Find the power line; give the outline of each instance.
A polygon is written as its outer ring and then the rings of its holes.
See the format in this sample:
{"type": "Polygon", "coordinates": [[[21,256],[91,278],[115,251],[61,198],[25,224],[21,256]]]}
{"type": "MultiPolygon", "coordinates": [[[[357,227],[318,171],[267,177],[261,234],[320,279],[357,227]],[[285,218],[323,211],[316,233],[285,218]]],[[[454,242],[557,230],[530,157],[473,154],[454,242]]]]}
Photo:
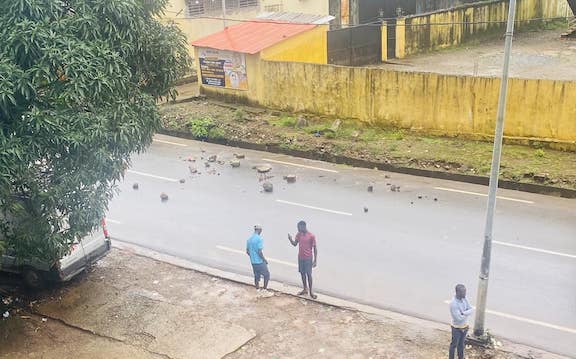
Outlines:
{"type": "MultiPolygon", "coordinates": [[[[391,25],[407,27],[432,26],[444,26],[467,25],[498,24],[506,24],[505,20],[500,21],[484,21],[462,22],[425,23],[414,24],[402,23],[391,24],[391,25]]],[[[260,23],[281,24],[285,24],[290,22],[277,20],[261,19],[237,19],[227,18],[227,21],[239,23],[260,23]]],[[[163,19],[174,20],[213,20],[222,21],[222,17],[214,16],[199,16],[189,17],[166,17],[163,19]]],[[[564,17],[555,17],[515,20],[515,24],[539,21],[569,20],[573,17],[569,16],[566,16],[564,17]]],[[[340,24],[339,26],[343,28],[366,26],[382,26],[385,24],[381,21],[374,21],[372,22],[357,24],[340,24]]],[[[401,18],[387,18],[381,20],[411,20],[416,19],[419,17],[401,18]]],[[[327,25],[329,24],[307,23],[297,22],[292,24],[301,25],[327,25]]],[[[173,11],[169,11],[167,12],[178,13],[173,11]]]]}

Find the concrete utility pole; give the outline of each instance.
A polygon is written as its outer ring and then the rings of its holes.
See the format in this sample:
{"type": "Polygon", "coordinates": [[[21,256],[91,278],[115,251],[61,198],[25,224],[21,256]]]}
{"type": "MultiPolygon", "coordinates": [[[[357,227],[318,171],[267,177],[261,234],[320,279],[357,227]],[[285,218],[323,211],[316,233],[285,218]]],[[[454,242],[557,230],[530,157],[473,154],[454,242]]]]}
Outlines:
{"type": "Polygon", "coordinates": [[[475,337],[480,339],[485,338],[485,317],[491,253],[493,230],[493,224],[501,156],[505,115],[506,109],[507,94],[509,73],[509,67],[514,27],[516,4],[516,0],[510,0],[506,34],[504,60],[498,107],[491,171],[484,237],[484,244],[482,256],[477,297],[477,306],[473,333],[475,337]]]}
{"type": "Polygon", "coordinates": [[[225,29],[227,25],[226,22],[226,0],[222,0],[222,13],[223,25],[225,29]]]}

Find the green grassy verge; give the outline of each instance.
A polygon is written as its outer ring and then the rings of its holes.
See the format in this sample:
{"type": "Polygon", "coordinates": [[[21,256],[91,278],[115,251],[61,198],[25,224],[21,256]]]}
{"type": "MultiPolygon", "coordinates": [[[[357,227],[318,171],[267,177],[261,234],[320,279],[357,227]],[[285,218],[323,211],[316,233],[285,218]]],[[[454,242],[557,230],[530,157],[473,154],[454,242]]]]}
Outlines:
{"type": "MultiPolygon", "coordinates": [[[[191,102],[180,104],[162,106],[163,126],[169,130],[190,133],[200,139],[218,138],[257,143],[275,144],[287,149],[321,152],[395,165],[464,174],[485,176],[489,175],[492,152],[492,143],[455,138],[424,135],[401,129],[372,127],[353,120],[343,120],[337,125],[334,119],[310,116],[297,115],[273,111],[249,116],[248,111],[230,109],[210,102],[191,102]]],[[[519,145],[508,145],[503,146],[501,178],[517,182],[536,183],[571,189],[576,189],[576,153],[551,150],[537,144],[532,147],[519,145]]]]}

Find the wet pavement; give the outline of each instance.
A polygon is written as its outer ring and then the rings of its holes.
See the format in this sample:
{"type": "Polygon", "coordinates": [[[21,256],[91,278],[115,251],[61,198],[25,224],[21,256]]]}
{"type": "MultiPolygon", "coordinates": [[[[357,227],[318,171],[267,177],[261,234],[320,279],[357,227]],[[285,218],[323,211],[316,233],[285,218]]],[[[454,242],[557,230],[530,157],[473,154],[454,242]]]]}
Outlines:
{"type": "MultiPolygon", "coordinates": [[[[450,335],[444,325],[387,312],[377,314],[345,309],[340,306],[325,305],[278,292],[258,293],[253,286],[218,278],[183,268],[182,259],[179,267],[142,256],[140,247],[129,246],[121,250],[115,249],[95,266],[66,285],[46,292],[42,297],[24,308],[12,311],[11,319],[0,322],[0,358],[31,358],[56,359],[73,357],[97,359],[152,358],[176,359],[259,358],[386,358],[445,359],[450,335]]],[[[534,358],[562,359],[556,356],[504,342],[495,350],[467,349],[468,359],[521,359],[532,353],[534,358]]]]}
{"type": "MultiPolygon", "coordinates": [[[[457,282],[468,285],[470,300],[474,303],[482,243],[487,188],[482,186],[353,168],[254,151],[249,151],[158,135],[148,152],[134,158],[133,164],[110,207],[108,226],[113,237],[213,267],[249,275],[251,268],[244,250],[253,225],[257,223],[263,225],[264,253],[269,258],[272,277],[276,280],[298,285],[299,276],[296,270],[296,249],[289,244],[286,233],[295,233],[297,220],[305,219],[318,240],[319,257],[314,279],[319,292],[442,322],[449,321],[447,303],[457,282]],[[234,169],[229,163],[235,152],[244,154],[240,167],[234,169]],[[271,165],[272,171],[260,175],[252,166],[263,163],[271,165]],[[273,183],[273,192],[265,193],[262,187],[264,180],[273,183]],[[287,183],[283,176],[296,174],[296,183],[287,183]],[[210,155],[218,155],[217,162],[207,162],[210,155]],[[161,201],[161,193],[168,194],[168,200],[161,201]],[[391,191],[392,186],[399,186],[399,191],[391,191]],[[373,185],[373,193],[366,189],[373,185]]],[[[493,332],[515,341],[574,356],[576,352],[573,343],[576,336],[576,201],[512,191],[500,190],[498,203],[488,305],[487,327],[493,332]]]]}
{"type": "MultiPolygon", "coordinates": [[[[512,49],[510,68],[510,76],[516,78],[543,79],[572,81],[576,80],[576,40],[563,39],[559,36],[567,30],[557,29],[515,33],[512,49]]],[[[404,71],[432,72],[446,74],[456,75],[501,77],[502,69],[504,42],[503,38],[477,44],[465,44],[458,47],[409,57],[405,59],[392,59],[389,64],[378,65],[378,67],[404,71]]]]}

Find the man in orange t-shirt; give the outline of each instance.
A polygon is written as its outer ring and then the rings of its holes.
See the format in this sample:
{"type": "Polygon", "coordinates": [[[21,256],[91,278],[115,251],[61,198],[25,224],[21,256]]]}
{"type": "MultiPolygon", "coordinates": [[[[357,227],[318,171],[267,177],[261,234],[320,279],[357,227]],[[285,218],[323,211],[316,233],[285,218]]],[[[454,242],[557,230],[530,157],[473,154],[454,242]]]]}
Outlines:
{"type": "Polygon", "coordinates": [[[305,295],[309,293],[311,298],[316,299],[317,297],[313,292],[312,285],[313,281],[312,276],[312,268],[316,267],[317,263],[317,248],[315,235],[307,231],[306,222],[300,221],[297,226],[298,232],[293,240],[291,235],[288,233],[288,239],[293,246],[299,246],[298,259],[298,266],[303,285],[303,290],[297,295],[305,295]]]}

